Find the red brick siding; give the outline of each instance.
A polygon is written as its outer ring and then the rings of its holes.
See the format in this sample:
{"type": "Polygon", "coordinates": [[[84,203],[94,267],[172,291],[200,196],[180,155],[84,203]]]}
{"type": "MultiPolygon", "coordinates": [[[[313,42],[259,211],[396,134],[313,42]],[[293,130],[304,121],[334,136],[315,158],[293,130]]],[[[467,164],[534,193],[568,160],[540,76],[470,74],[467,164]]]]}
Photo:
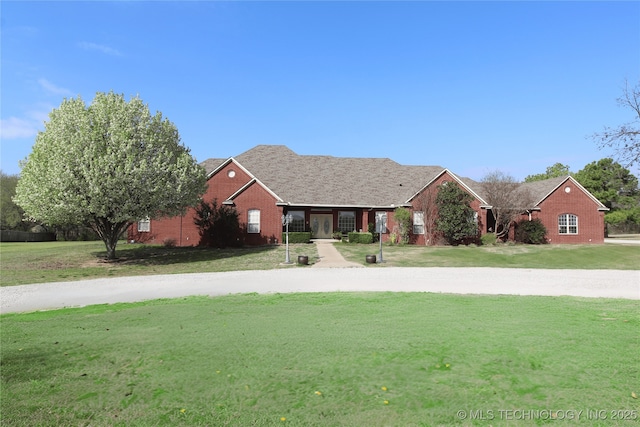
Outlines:
{"type": "MultiPolygon", "coordinates": [[[[547,237],[551,243],[604,243],[604,212],[598,211],[598,205],[572,181],[567,181],[540,205],[541,210],[532,212],[532,218],[540,218],[547,229],[547,237]],[[558,215],[567,213],[578,215],[578,235],[559,235],[558,230],[558,215]],[[568,194],[564,190],[566,186],[572,188],[568,194]]],[[[282,233],[281,216],[283,212],[282,207],[277,206],[275,197],[256,181],[235,198],[234,203],[239,214],[240,224],[246,228],[249,209],[260,209],[260,234],[245,234],[245,244],[252,245],[280,242],[282,233]]],[[[128,235],[130,240],[160,243],[171,241],[180,246],[194,246],[199,244],[200,237],[197,228],[193,222],[195,214],[194,209],[189,209],[184,216],[151,220],[150,233],[137,233],[137,223],[131,227],[128,235]]],[[[216,198],[219,204],[226,200],[249,182],[252,178],[232,161],[209,179],[207,190],[203,197],[209,203],[216,198]],[[236,173],[232,178],[228,174],[231,169],[236,173]]],[[[369,223],[375,223],[375,210],[356,209],[356,228],[367,232],[369,223]]],[[[480,208],[481,202],[474,198],[470,205],[478,214],[478,226],[482,235],[486,233],[488,211],[480,208]]],[[[411,243],[424,245],[426,237],[433,243],[439,243],[439,236],[435,233],[429,236],[423,235],[411,235],[411,243]]],[[[435,189],[445,181],[454,182],[457,181],[446,171],[424,190],[435,189]]],[[[389,232],[383,235],[383,241],[388,241],[390,232],[393,232],[395,224],[393,210],[387,212],[387,228],[389,232]]],[[[327,209],[327,213],[333,213],[334,230],[338,225],[338,209],[327,209]]],[[[297,208],[293,210],[304,210],[308,228],[310,209],[297,208]]],[[[417,210],[418,198],[414,198],[412,209],[417,210]]]]}
{"type": "Polygon", "coordinates": [[[200,238],[197,227],[193,223],[193,219],[196,212],[192,209],[188,209],[185,215],[169,218],[164,218],[157,220],[151,220],[150,228],[150,232],[137,232],[137,223],[133,224],[128,231],[128,240],[145,243],[166,244],[170,242],[177,246],[194,246],[198,245],[200,238]]]}
{"type": "Polygon", "coordinates": [[[248,219],[248,211],[254,209],[260,210],[260,234],[250,233],[245,234],[245,242],[249,245],[280,243],[283,228],[281,219],[282,213],[282,207],[276,206],[276,199],[267,191],[262,186],[256,182],[249,187],[234,200],[236,208],[238,212],[241,225],[246,227],[248,219]]]}
{"type": "MultiPolygon", "coordinates": [[[[281,218],[282,209],[276,206],[276,201],[274,197],[256,182],[251,185],[235,199],[235,206],[238,211],[241,225],[246,228],[248,209],[259,209],[261,213],[261,225],[259,234],[246,234],[246,243],[252,245],[270,243],[275,240],[280,241],[282,227],[281,218]]],[[[152,220],[149,233],[137,233],[137,223],[131,227],[128,234],[130,240],[142,241],[150,243],[162,243],[172,240],[179,246],[195,246],[199,244],[200,238],[198,230],[194,223],[195,209],[188,209],[185,216],[152,220]]],[[[208,180],[208,186],[203,198],[206,202],[211,202],[217,198],[218,206],[250,181],[251,177],[231,161],[208,180]],[[228,174],[232,169],[236,173],[232,178],[228,174]]]]}
{"type": "Polygon", "coordinates": [[[562,185],[540,204],[540,211],[532,212],[532,218],[539,218],[547,228],[547,240],[553,244],[565,244],[604,243],[604,211],[598,211],[598,205],[574,183],[569,180],[562,185]],[[562,214],[575,214],[578,218],[578,234],[558,234],[558,216],[562,214]],[[565,187],[570,187],[570,193],[565,192],[565,187]]]}
{"type": "MultiPolygon", "coordinates": [[[[480,208],[481,202],[474,197],[470,204],[471,208],[478,213],[478,227],[481,234],[485,234],[487,215],[487,211],[480,208]]],[[[438,232],[435,232],[430,235],[424,234],[416,235],[412,235],[411,242],[416,244],[423,245],[427,242],[424,240],[429,239],[430,244],[439,244],[441,239],[438,232]]],[[[434,189],[446,182],[453,182],[458,185],[454,178],[447,172],[445,172],[426,188],[422,191],[424,192],[430,189],[434,189]]],[[[413,210],[417,210],[418,206],[418,201],[419,195],[413,201],[413,210]]],[[[468,191],[464,187],[460,186],[464,191],[468,191]]],[[[434,210],[437,216],[437,209],[434,210]]],[[[427,222],[427,218],[425,218],[425,222],[427,222]]]]}

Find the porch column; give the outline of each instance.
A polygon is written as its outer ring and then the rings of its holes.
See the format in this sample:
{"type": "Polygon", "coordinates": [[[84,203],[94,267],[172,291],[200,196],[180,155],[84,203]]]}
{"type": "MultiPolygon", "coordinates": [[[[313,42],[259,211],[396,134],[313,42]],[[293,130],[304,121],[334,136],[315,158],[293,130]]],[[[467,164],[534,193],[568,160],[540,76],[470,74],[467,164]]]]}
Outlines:
{"type": "Polygon", "coordinates": [[[369,211],[366,209],[362,209],[361,212],[361,222],[362,226],[361,227],[363,232],[368,232],[369,216],[369,211]]]}

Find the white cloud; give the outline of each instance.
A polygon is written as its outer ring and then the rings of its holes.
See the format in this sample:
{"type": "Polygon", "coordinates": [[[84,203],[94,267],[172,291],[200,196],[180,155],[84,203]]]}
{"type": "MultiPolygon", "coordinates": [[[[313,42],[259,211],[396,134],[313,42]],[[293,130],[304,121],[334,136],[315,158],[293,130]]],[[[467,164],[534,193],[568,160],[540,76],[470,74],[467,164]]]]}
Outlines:
{"type": "Polygon", "coordinates": [[[69,96],[73,93],[68,89],[57,86],[43,78],[38,79],[38,84],[46,91],[51,94],[58,95],[69,96]]]}
{"type": "Polygon", "coordinates": [[[88,42],[81,42],[77,44],[81,48],[87,50],[96,50],[108,55],[115,56],[122,56],[121,52],[111,47],[94,43],[88,42]]]}
{"type": "Polygon", "coordinates": [[[0,139],[4,140],[26,138],[34,137],[39,131],[44,129],[44,123],[49,119],[49,114],[53,108],[49,104],[41,103],[34,106],[34,108],[25,112],[24,117],[10,117],[6,119],[0,119],[0,139]]]}
{"type": "Polygon", "coordinates": [[[12,139],[27,138],[35,136],[39,130],[40,124],[34,120],[27,120],[15,117],[11,117],[7,119],[0,119],[0,138],[4,140],[7,139],[12,139]]]}

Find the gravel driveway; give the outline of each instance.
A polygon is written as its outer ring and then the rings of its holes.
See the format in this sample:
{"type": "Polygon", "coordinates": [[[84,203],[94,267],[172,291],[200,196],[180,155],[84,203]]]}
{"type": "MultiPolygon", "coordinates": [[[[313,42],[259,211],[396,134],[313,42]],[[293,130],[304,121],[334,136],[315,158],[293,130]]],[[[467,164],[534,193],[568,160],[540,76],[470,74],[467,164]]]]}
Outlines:
{"type": "Polygon", "coordinates": [[[467,268],[338,268],[316,269],[291,267],[287,269],[260,271],[243,271],[111,278],[5,287],[0,288],[0,313],[23,312],[109,303],[141,301],[162,298],[171,298],[195,295],[220,295],[255,292],[260,293],[384,291],[405,292],[427,292],[461,294],[493,294],[567,296],[602,298],[640,299],[640,271],[600,270],[555,270],[533,269],[467,268]]]}

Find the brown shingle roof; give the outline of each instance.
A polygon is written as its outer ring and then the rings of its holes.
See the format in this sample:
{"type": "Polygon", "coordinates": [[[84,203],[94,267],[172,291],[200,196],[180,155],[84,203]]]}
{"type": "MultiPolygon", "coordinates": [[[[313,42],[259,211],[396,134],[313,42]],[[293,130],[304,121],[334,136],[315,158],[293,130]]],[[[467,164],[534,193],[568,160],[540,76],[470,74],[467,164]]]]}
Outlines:
{"type": "MultiPolygon", "coordinates": [[[[315,155],[299,155],[285,146],[273,145],[260,145],[233,158],[285,202],[297,205],[358,206],[397,206],[405,204],[416,192],[444,169],[438,166],[403,166],[388,158],[349,158],[315,155]]],[[[224,161],[208,160],[202,163],[220,165],[224,161]]]]}
{"type": "MultiPolygon", "coordinates": [[[[558,186],[565,180],[567,179],[567,175],[563,177],[553,178],[539,181],[522,183],[519,189],[522,191],[528,191],[533,201],[534,205],[527,207],[535,207],[558,186]]],[[[491,198],[486,192],[482,183],[473,180],[469,178],[460,178],[464,183],[486,202],[488,203],[491,198]]],[[[529,197],[523,196],[523,200],[529,199],[529,197]]]]}
{"type": "Polygon", "coordinates": [[[483,188],[482,184],[470,178],[464,177],[457,177],[462,182],[477,195],[480,199],[481,203],[485,203],[488,198],[486,193],[483,188]]]}
{"type": "MultiPolygon", "coordinates": [[[[233,158],[251,174],[285,202],[293,205],[382,207],[387,206],[400,206],[405,204],[428,183],[445,170],[439,166],[412,166],[402,165],[388,158],[351,158],[316,155],[299,155],[283,145],[259,145],[233,158]]],[[[540,203],[545,197],[565,180],[567,176],[522,184],[522,190],[526,189],[532,194],[536,204],[540,203]]],[[[485,202],[487,197],[481,183],[465,177],[456,177],[485,202]]],[[[208,159],[201,163],[209,174],[230,159],[208,159]]]]}
{"type": "Polygon", "coordinates": [[[218,159],[210,158],[200,163],[200,165],[204,167],[207,175],[208,175],[212,172],[223,163],[228,159],[218,159]]]}
{"type": "Polygon", "coordinates": [[[545,180],[528,183],[524,183],[522,187],[528,188],[536,198],[536,206],[538,206],[550,193],[567,180],[569,180],[575,185],[576,185],[590,197],[598,206],[600,210],[608,210],[605,205],[597,199],[574,178],[570,176],[563,176],[561,177],[552,178],[545,180]]]}
{"type": "Polygon", "coordinates": [[[528,190],[531,194],[535,200],[536,206],[557,187],[569,177],[567,176],[561,176],[563,177],[550,178],[545,180],[530,182],[526,182],[522,184],[522,187],[528,190]]]}

